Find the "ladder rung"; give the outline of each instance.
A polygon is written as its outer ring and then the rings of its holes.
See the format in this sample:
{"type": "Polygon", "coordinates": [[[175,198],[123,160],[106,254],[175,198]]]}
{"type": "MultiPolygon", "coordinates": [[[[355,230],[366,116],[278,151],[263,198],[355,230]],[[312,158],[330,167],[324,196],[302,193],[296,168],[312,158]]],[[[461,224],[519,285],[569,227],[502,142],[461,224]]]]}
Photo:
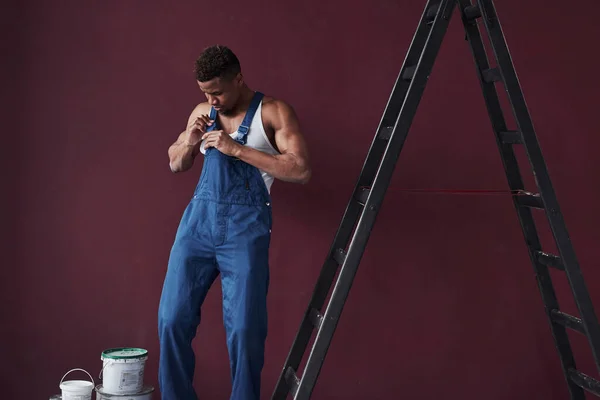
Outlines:
{"type": "Polygon", "coordinates": [[[323,316],[319,311],[314,308],[312,308],[309,315],[311,321],[314,327],[317,329],[321,326],[323,318],[323,316]]]}
{"type": "Polygon", "coordinates": [[[473,6],[469,6],[464,9],[464,14],[466,18],[468,21],[472,21],[476,19],[481,17],[481,11],[477,5],[471,5],[473,6]]]}
{"type": "Polygon", "coordinates": [[[502,79],[500,72],[498,68],[491,68],[483,71],[482,70],[483,80],[487,83],[491,83],[499,81],[502,79]]]}
{"type": "Polygon", "coordinates": [[[366,202],[370,192],[370,188],[365,187],[361,187],[363,188],[360,188],[360,192],[356,194],[355,198],[360,204],[364,206],[366,202]]]}
{"type": "Polygon", "coordinates": [[[536,252],[537,259],[541,264],[546,266],[555,268],[559,270],[563,270],[564,272],[564,266],[561,259],[558,256],[542,252],[543,251],[540,251],[536,252]]]}
{"type": "Polygon", "coordinates": [[[404,71],[403,70],[402,79],[403,79],[407,81],[411,81],[413,79],[416,69],[416,65],[412,65],[414,66],[410,66],[406,67],[404,71]]]}
{"type": "Polygon", "coordinates": [[[295,396],[297,392],[299,384],[300,381],[292,367],[288,367],[285,373],[285,380],[287,384],[290,389],[290,395],[295,396]]]}
{"type": "Polygon", "coordinates": [[[542,200],[539,194],[537,194],[529,193],[529,194],[517,196],[517,202],[522,206],[536,208],[543,209],[544,207],[542,200]]]}
{"type": "Polygon", "coordinates": [[[579,332],[585,335],[585,331],[582,320],[579,318],[562,312],[558,310],[552,310],[551,315],[553,321],[567,328],[569,328],[579,332]]]}
{"type": "Polygon", "coordinates": [[[520,132],[518,131],[506,131],[504,132],[500,132],[500,138],[503,144],[521,144],[522,142],[522,137],[520,132]]]}
{"type": "Polygon", "coordinates": [[[391,137],[394,127],[392,126],[386,126],[381,129],[379,134],[379,138],[385,140],[389,140],[391,137]]]}
{"type": "Polygon", "coordinates": [[[573,369],[569,369],[568,373],[570,378],[573,383],[595,395],[600,397],[600,381],[597,380],[581,372],[577,371],[573,369]]]}

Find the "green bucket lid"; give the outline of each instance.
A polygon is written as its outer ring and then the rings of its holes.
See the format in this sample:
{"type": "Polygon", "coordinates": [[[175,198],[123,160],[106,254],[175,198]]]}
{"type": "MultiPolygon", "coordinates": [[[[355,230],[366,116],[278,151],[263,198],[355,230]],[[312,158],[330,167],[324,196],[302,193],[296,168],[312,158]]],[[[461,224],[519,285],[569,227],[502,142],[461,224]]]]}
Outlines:
{"type": "Polygon", "coordinates": [[[147,350],[139,348],[114,348],[112,349],[108,349],[102,352],[101,359],[131,359],[143,357],[147,356],[148,352],[147,350]]]}

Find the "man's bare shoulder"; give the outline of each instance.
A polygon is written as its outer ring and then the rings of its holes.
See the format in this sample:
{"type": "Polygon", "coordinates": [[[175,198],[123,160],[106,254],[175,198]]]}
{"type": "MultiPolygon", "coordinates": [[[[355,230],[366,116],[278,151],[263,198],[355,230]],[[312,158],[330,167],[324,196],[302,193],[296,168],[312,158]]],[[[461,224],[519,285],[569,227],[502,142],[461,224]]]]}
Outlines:
{"type": "Polygon", "coordinates": [[[210,113],[211,108],[207,101],[203,103],[201,103],[197,104],[191,112],[188,118],[188,126],[199,117],[204,114],[209,115],[210,113]]]}
{"type": "Polygon", "coordinates": [[[283,100],[270,96],[265,95],[263,99],[262,108],[262,117],[266,120],[271,123],[276,124],[284,122],[296,122],[297,117],[295,112],[293,108],[290,104],[283,100]]]}
{"type": "Polygon", "coordinates": [[[211,107],[208,102],[204,102],[196,105],[194,109],[192,111],[190,117],[198,117],[203,114],[210,114],[211,108],[211,107]]]}

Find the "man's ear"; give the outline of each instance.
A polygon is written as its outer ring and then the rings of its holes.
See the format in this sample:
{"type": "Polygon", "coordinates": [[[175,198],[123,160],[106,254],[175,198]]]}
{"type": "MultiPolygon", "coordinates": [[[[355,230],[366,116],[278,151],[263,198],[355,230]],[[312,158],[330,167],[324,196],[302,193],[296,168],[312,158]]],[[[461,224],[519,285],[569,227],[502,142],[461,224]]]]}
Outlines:
{"type": "Polygon", "coordinates": [[[244,78],[241,72],[237,74],[235,80],[236,84],[238,87],[242,87],[244,82],[244,78]]]}

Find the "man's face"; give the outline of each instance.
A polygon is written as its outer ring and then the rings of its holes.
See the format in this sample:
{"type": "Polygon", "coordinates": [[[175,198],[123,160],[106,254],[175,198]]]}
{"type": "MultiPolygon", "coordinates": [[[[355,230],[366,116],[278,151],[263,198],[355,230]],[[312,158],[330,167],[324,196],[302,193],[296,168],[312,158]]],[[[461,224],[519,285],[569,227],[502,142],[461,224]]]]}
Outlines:
{"type": "Polygon", "coordinates": [[[201,90],[205,95],[209,104],[215,108],[220,113],[226,115],[232,111],[238,99],[241,86],[241,76],[238,74],[234,79],[229,80],[218,77],[206,82],[197,82],[201,90]]]}

